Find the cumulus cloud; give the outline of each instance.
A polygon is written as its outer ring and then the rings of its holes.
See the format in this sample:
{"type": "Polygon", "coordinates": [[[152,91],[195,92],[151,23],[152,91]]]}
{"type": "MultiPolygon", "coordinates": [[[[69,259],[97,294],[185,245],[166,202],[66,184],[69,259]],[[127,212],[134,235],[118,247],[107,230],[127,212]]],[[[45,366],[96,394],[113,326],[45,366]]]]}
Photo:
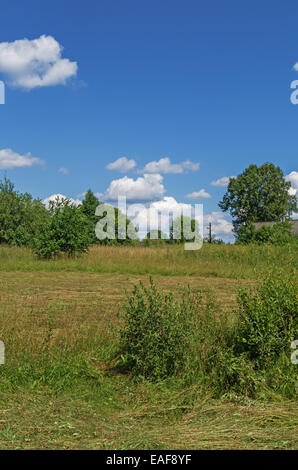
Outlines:
{"type": "Polygon", "coordinates": [[[14,151],[10,149],[2,149],[0,152],[0,170],[17,168],[26,167],[30,167],[36,164],[42,165],[45,163],[38,158],[31,155],[31,153],[26,153],[25,155],[21,155],[14,151]]]}
{"type": "Polygon", "coordinates": [[[213,181],[211,183],[211,185],[217,187],[224,187],[228,186],[229,182],[231,178],[235,178],[235,176],[225,177],[225,176],[218,179],[219,180],[213,181]]]}
{"type": "Polygon", "coordinates": [[[222,212],[216,211],[214,211],[204,216],[205,224],[210,223],[212,224],[212,232],[217,236],[222,237],[222,235],[232,235],[233,226],[231,222],[225,218],[225,216],[222,212]]]}
{"type": "Polygon", "coordinates": [[[130,160],[125,157],[122,157],[107,165],[106,168],[109,170],[114,170],[119,171],[124,173],[132,170],[136,165],[136,164],[135,160],[132,159],[130,160]]]}
{"type": "MultiPolygon", "coordinates": [[[[136,204],[132,206],[134,214],[128,212],[128,216],[132,221],[134,225],[138,227],[140,238],[144,238],[149,230],[153,230],[160,229],[169,235],[169,230],[172,220],[183,214],[187,214],[192,205],[178,202],[174,197],[166,197],[166,196],[161,199],[150,203],[145,206],[140,204],[136,204]]],[[[221,238],[227,242],[232,242],[234,238],[232,230],[233,228],[232,223],[225,218],[227,217],[223,212],[215,211],[204,215],[203,224],[205,232],[209,221],[212,225],[212,232],[217,238],[221,238]]],[[[207,232],[203,234],[207,237],[207,232]]]]}
{"type": "Polygon", "coordinates": [[[58,172],[63,174],[65,175],[69,174],[69,169],[62,167],[58,170],[58,172]]]}
{"type": "Polygon", "coordinates": [[[139,177],[135,180],[126,176],[122,178],[112,181],[105,193],[98,193],[97,197],[102,200],[109,201],[117,200],[118,196],[126,196],[127,200],[141,201],[154,200],[163,196],[165,189],[163,183],[163,177],[158,174],[150,175],[146,173],[143,177],[139,177]]]}
{"type": "Polygon", "coordinates": [[[83,203],[82,202],[82,201],[78,199],[68,198],[67,196],[60,194],[54,194],[46,198],[42,201],[44,205],[48,208],[51,201],[57,202],[61,202],[66,199],[70,201],[72,205],[78,206],[83,203]]]}
{"type": "Polygon", "coordinates": [[[191,199],[207,198],[211,198],[211,195],[207,192],[206,192],[204,188],[199,191],[190,193],[186,195],[186,198],[191,199]]]}
{"type": "Polygon", "coordinates": [[[27,39],[17,40],[13,42],[0,42],[0,72],[4,73],[8,79],[8,83],[14,86],[24,88],[29,90],[38,87],[43,87],[61,84],[65,84],[67,79],[76,75],[78,67],[76,62],[72,62],[66,58],[62,58],[62,53],[63,47],[51,36],[42,35],[39,38],[31,40],[27,39]]]}
{"type": "Polygon", "coordinates": [[[286,175],[285,180],[291,183],[291,187],[289,190],[289,194],[292,195],[296,195],[298,191],[298,173],[297,171],[293,171],[288,175],[286,175]]]}
{"type": "Polygon", "coordinates": [[[134,225],[138,227],[140,238],[144,238],[149,230],[156,230],[161,228],[163,232],[169,234],[171,220],[177,217],[188,210],[191,205],[177,202],[174,197],[164,197],[160,200],[151,202],[150,205],[140,205],[136,204],[128,210],[128,216],[133,215],[129,213],[133,207],[135,214],[131,217],[130,217],[134,225]]]}
{"type": "Polygon", "coordinates": [[[169,158],[165,157],[167,158],[162,158],[158,161],[153,161],[146,164],[143,170],[140,171],[140,173],[146,173],[169,174],[171,173],[176,174],[180,174],[186,171],[186,170],[195,171],[199,170],[199,163],[194,163],[188,160],[177,164],[172,164],[169,158]]]}

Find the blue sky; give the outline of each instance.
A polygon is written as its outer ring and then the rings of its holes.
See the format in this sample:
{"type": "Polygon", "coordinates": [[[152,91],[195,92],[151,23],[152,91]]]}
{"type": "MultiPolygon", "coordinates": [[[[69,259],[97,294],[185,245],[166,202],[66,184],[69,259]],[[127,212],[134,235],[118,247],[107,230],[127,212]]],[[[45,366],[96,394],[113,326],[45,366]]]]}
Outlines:
{"type": "Polygon", "coordinates": [[[268,161],[278,164],[291,179],[293,187],[297,189],[297,161],[298,107],[290,102],[290,83],[298,77],[294,67],[298,60],[297,22],[298,4],[291,0],[234,1],[150,0],[106,0],[64,1],[10,0],[1,2],[0,78],[6,85],[6,103],[0,106],[0,176],[6,171],[18,189],[43,199],[58,193],[75,199],[89,188],[106,199],[120,187],[126,187],[132,199],[140,199],[144,188],[144,201],[162,201],[164,197],[173,198],[178,203],[203,203],[205,214],[213,213],[213,220],[219,236],[229,237],[230,224],[217,222],[223,218],[217,205],[225,190],[225,186],[213,186],[211,182],[238,174],[251,163],[261,164],[268,161]],[[45,36],[38,58],[31,56],[33,41],[45,36]],[[105,168],[120,158],[135,162],[118,166],[122,172],[105,168]],[[147,167],[152,171],[145,182],[144,173],[147,167]],[[186,196],[197,192],[192,200],[186,196]],[[19,45],[14,41],[28,39],[19,45]]]}

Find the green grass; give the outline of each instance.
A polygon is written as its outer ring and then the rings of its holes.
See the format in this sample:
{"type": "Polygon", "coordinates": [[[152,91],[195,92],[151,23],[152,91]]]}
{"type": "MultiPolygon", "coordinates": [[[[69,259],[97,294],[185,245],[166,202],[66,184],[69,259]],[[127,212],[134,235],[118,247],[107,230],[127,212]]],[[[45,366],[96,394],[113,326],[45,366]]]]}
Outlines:
{"type": "Polygon", "coordinates": [[[297,449],[298,408],[296,399],[286,399],[282,393],[268,392],[254,399],[232,393],[215,398],[211,388],[199,383],[186,383],[182,379],[174,378],[155,383],[135,381],[129,375],[117,371],[112,360],[116,352],[122,318],[121,312],[126,288],[129,292],[140,279],[148,284],[148,273],[153,274],[155,282],[169,292],[180,295],[188,283],[194,291],[201,292],[205,303],[210,291],[216,296],[219,305],[217,313],[234,314],[236,294],[239,286],[254,286],[261,274],[275,265],[287,271],[289,265],[294,266],[296,253],[286,247],[276,250],[258,247],[206,246],[198,253],[187,253],[179,248],[94,248],[86,256],[75,259],[63,259],[47,262],[36,260],[28,250],[0,246],[0,338],[6,345],[6,362],[0,369],[0,449],[270,449],[297,449]]]}
{"type": "Polygon", "coordinates": [[[137,274],[143,275],[148,274],[154,275],[171,276],[175,275],[188,276],[220,277],[238,279],[256,278],[276,266],[286,271],[297,266],[298,257],[297,250],[294,245],[289,245],[277,247],[268,245],[263,246],[253,245],[248,246],[226,245],[212,245],[204,244],[201,250],[195,251],[185,251],[182,246],[148,247],[137,246],[109,247],[102,246],[92,247],[88,254],[72,258],[63,257],[50,261],[37,259],[29,249],[4,246],[0,247],[0,271],[8,272],[13,271],[31,272],[38,271],[47,272],[76,271],[100,273],[137,274]]]}

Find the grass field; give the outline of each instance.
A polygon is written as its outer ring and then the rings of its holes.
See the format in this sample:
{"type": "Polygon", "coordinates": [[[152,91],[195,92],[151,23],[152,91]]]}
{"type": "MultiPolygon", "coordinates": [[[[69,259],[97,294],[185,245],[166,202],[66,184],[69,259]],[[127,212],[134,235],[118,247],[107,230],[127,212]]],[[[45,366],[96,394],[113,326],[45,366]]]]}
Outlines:
{"type": "Polygon", "coordinates": [[[239,286],[255,286],[271,268],[277,267],[285,272],[297,267],[297,253],[293,247],[273,247],[205,246],[199,252],[186,252],[178,247],[93,247],[89,254],[79,258],[38,261],[27,249],[0,247],[0,338],[6,345],[5,364],[0,366],[0,449],[294,449],[298,447],[298,401],[272,394],[254,400],[243,396],[227,395],[216,399],[198,383],[187,385],[177,378],[155,383],[133,381],[130,376],[116,371],[111,361],[118,339],[126,290],[130,291],[135,283],[142,279],[147,285],[150,274],[159,286],[178,295],[187,284],[207,298],[210,292],[217,298],[219,316],[222,312],[234,315],[236,294],[239,286]]]}

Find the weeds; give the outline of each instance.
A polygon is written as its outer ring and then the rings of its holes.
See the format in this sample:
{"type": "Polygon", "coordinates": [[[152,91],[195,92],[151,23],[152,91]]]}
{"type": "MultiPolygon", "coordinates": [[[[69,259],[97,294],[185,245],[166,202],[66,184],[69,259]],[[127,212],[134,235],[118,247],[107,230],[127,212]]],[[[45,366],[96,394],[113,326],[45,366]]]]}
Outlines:
{"type": "Polygon", "coordinates": [[[152,381],[173,376],[184,377],[186,382],[201,382],[214,397],[219,397],[230,392],[250,397],[259,397],[277,390],[287,398],[295,397],[295,377],[294,368],[289,359],[290,343],[298,331],[297,287],[295,282],[290,278],[271,276],[253,292],[240,290],[238,298],[238,310],[234,318],[217,314],[217,305],[212,298],[203,306],[201,296],[196,295],[189,289],[184,293],[180,301],[158,289],[151,279],[149,288],[136,285],[125,307],[124,324],[121,333],[120,346],[121,364],[136,377],[145,377],[152,381]]]}

